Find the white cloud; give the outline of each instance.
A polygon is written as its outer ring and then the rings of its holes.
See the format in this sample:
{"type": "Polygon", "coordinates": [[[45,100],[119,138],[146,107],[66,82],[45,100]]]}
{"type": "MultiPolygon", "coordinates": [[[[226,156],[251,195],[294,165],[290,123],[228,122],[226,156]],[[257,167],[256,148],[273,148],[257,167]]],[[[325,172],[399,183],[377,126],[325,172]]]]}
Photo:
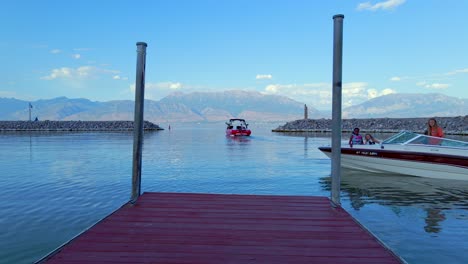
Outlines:
{"type": "Polygon", "coordinates": [[[59,49],[54,49],[50,51],[50,53],[55,54],[57,54],[63,52],[59,49]]]}
{"type": "Polygon", "coordinates": [[[401,82],[406,81],[412,81],[416,82],[416,85],[419,86],[424,87],[428,85],[430,86],[430,83],[437,82],[447,82],[445,81],[458,77],[453,75],[460,75],[464,76],[464,74],[468,74],[468,68],[461,68],[463,69],[459,69],[443,73],[436,73],[428,74],[417,76],[395,76],[391,78],[390,77],[390,81],[396,82],[401,81],[401,82]]]}
{"type": "Polygon", "coordinates": [[[265,92],[269,94],[277,94],[287,92],[287,90],[294,89],[295,87],[295,85],[288,85],[270,84],[272,85],[267,85],[265,88],[265,92]]]}
{"type": "Polygon", "coordinates": [[[360,103],[364,101],[368,98],[367,88],[368,84],[364,82],[354,82],[350,83],[345,83],[343,84],[342,93],[342,103],[344,107],[346,107],[354,105],[360,103]]]}
{"type": "Polygon", "coordinates": [[[78,59],[82,58],[81,57],[81,55],[79,54],[73,54],[73,58],[78,59]]]}
{"type": "Polygon", "coordinates": [[[407,0],[388,0],[386,1],[380,2],[373,4],[370,2],[359,3],[357,10],[363,10],[376,11],[380,9],[383,10],[389,10],[394,9],[398,6],[403,4],[407,0]]]}
{"type": "Polygon", "coordinates": [[[279,84],[272,84],[266,86],[264,92],[268,94],[273,94],[284,95],[292,98],[304,95],[315,95],[320,94],[319,91],[327,89],[332,85],[328,83],[315,83],[313,84],[304,84],[300,85],[294,84],[285,84],[287,85],[279,84]]]}
{"type": "Polygon", "coordinates": [[[430,89],[445,89],[451,86],[449,85],[451,84],[435,83],[429,83],[425,81],[421,81],[421,82],[416,83],[416,85],[422,87],[430,89]]]}
{"type": "Polygon", "coordinates": [[[114,75],[118,73],[118,71],[99,68],[92,66],[84,66],[76,68],[65,67],[53,69],[51,70],[50,74],[42,77],[39,79],[45,80],[66,79],[71,80],[86,79],[97,76],[102,75],[107,75],[112,74],[114,75]]]}
{"type": "Polygon", "coordinates": [[[366,97],[367,95],[368,94],[364,93],[366,91],[367,83],[363,82],[353,82],[351,83],[347,83],[343,84],[342,93],[342,95],[352,97],[366,97]]]}
{"type": "Polygon", "coordinates": [[[379,91],[375,89],[368,89],[367,92],[367,97],[368,99],[372,99],[377,97],[386,95],[396,93],[396,91],[392,89],[388,88],[379,91]]]}
{"type": "MultiPolygon", "coordinates": [[[[178,91],[182,90],[186,88],[182,83],[178,82],[161,82],[157,83],[145,83],[145,98],[153,100],[158,100],[174,92],[174,91],[178,91]]],[[[133,94],[135,91],[135,84],[131,84],[133,85],[130,85],[130,90],[133,94]]]]}
{"type": "Polygon", "coordinates": [[[370,2],[367,2],[363,3],[359,3],[357,9],[358,10],[365,10],[371,8],[372,6],[370,2]]]}
{"type": "Polygon", "coordinates": [[[182,84],[179,82],[161,82],[159,83],[150,83],[148,87],[150,88],[148,89],[164,89],[175,90],[180,89],[182,88],[182,84]]]}
{"type": "Polygon", "coordinates": [[[369,89],[368,91],[367,89],[367,94],[369,98],[373,98],[378,97],[378,91],[375,89],[369,89]]]}
{"type": "Polygon", "coordinates": [[[256,77],[257,80],[268,79],[272,79],[272,75],[270,74],[257,74],[256,77]]]}
{"type": "Polygon", "coordinates": [[[76,69],[76,71],[77,75],[81,77],[87,77],[95,71],[97,72],[98,69],[94,67],[90,66],[83,66],[76,69]]]}
{"type": "Polygon", "coordinates": [[[145,83],[145,89],[148,90],[160,89],[163,90],[175,90],[180,89],[183,87],[181,83],[179,82],[160,82],[158,83],[145,83]]]}
{"type": "Polygon", "coordinates": [[[178,82],[176,83],[170,83],[169,86],[170,89],[180,89],[182,86],[182,84],[178,82]]]}
{"type": "Polygon", "coordinates": [[[128,80],[128,77],[123,77],[119,75],[114,75],[112,78],[115,80],[128,80]]]}
{"type": "Polygon", "coordinates": [[[449,72],[444,75],[452,75],[464,73],[468,73],[468,68],[464,68],[466,69],[461,69],[449,72]]]}
{"type": "Polygon", "coordinates": [[[53,80],[59,78],[71,78],[72,76],[73,69],[65,67],[64,67],[57,69],[53,69],[49,75],[41,77],[41,79],[46,80],[53,80]]]}
{"type": "Polygon", "coordinates": [[[447,84],[437,83],[431,83],[433,84],[429,84],[425,85],[425,88],[434,89],[445,89],[449,87],[451,85],[447,84]]]}
{"type": "Polygon", "coordinates": [[[396,91],[392,89],[388,88],[385,88],[387,89],[383,89],[380,93],[380,96],[392,94],[396,93],[396,91]]]}
{"type": "MultiPolygon", "coordinates": [[[[271,84],[266,86],[263,92],[266,94],[272,94],[285,96],[319,109],[331,109],[332,101],[332,90],[331,83],[315,83],[311,84],[271,84]]],[[[378,90],[374,88],[369,88],[367,83],[363,82],[353,82],[349,83],[344,83],[342,89],[342,102],[345,107],[357,104],[376,97],[393,93],[395,93],[395,91],[391,89],[378,90]]]]}

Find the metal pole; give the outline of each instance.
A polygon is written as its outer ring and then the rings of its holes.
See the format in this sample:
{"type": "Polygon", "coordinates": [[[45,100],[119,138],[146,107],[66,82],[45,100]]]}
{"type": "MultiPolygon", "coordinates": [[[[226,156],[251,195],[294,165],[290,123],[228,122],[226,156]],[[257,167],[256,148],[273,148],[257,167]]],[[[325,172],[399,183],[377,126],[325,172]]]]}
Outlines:
{"type": "Polygon", "coordinates": [[[343,35],[343,23],[344,15],[340,14],[333,16],[334,24],[333,58],[333,86],[332,119],[332,152],[331,167],[332,171],[331,198],[332,202],[336,205],[340,205],[341,162],[341,144],[342,122],[342,57],[343,35]]]}
{"type": "Polygon", "coordinates": [[[141,176],[142,154],[143,132],[144,100],[145,71],[146,51],[147,44],[143,42],[137,42],[137,63],[135,87],[135,102],[134,125],[134,134],[133,157],[132,180],[132,186],[131,203],[135,203],[140,195],[141,187],[141,176]]]}

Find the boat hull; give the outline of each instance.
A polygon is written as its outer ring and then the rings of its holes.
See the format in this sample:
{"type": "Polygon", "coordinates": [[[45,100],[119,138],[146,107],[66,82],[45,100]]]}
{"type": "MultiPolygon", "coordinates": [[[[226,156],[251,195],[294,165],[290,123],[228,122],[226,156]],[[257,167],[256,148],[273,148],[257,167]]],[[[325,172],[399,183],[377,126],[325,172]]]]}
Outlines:
{"type": "MultiPolygon", "coordinates": [[[[423,150],[416,147],[403,147],[395,146],[393,150],[386,146],[384,150],[378,146],[365,146],[357,148],[341,147],[341,163],[342,167],[367,171],[377,173],[391,173],[423,177],[443,179],[468,180],[468,158],[465,153],[460,152],[456,155],[445,153],[444,149],[427,147],[423,150]]],[[[331,147],[319,147],[321,151],[331,158],[331,147]]]]}
{"type": "Polygon", "coordinates": [[[251,135],[251,131],[248,129],[239,130],[235,129],[226,129],[226,135],[229,136],[249,136],[251,135]]]}

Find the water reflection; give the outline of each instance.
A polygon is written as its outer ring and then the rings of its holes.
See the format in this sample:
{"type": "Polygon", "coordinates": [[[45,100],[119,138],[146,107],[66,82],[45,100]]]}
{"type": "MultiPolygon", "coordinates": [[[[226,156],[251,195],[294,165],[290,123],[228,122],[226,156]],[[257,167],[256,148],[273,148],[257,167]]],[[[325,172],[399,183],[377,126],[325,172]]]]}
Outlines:
{"type": "Polygon", "coordinates": [[[29,134],[29,157],[31,162],[33,160],[32,149],[32,136],[33,135],[29,134]]]}
{"type": "Polygon", "coordinates": [[[428,233],[439,233],[441,230],[440,223],[444,220],[446,219],[445,215],[442,210],[434,208],[429,208],[425,209],[427,216],[425,219],[426,227],[425,225],[424,230],[428,233]]]}
{"type": "MultiPolygon", "coordinates": [[[[367,205],[377,204],[391,208],[396,215],[399,215],[401,210],[405,207],[420,208],[425,214],[424,219],[425,223],[424,230],[428,233],[439,233],[441,230],[441,224],[446,218],[447,211],[450,210],[452,215],[460,219],[466,217],[466,211],[468,208],[468,182],[464,181],[446,180],[404,176],[388,174],[375,174],[359,171],[347,169],[343,169],[341,183],[342,199],[349,199],[351,207],[357,211],[367,205]]],[[[331,182],[331,177],[323,177],[320,181],[323,189],[330,190],[331,182]]]]}
{"type": "Polygon", "coordinates": [[[251,141],[251,139],[250,137],[242,136],[226,136],[226,142],[228,145],[232,144],[243,143],[247,143],[251,141]]]}
{"type": "Polygon", "coordinates": [[[308,157],[307,152],[308,154],[308,138],[310,138],[306,135],[304,138],[304,158],[307,159],[308,157]]]}

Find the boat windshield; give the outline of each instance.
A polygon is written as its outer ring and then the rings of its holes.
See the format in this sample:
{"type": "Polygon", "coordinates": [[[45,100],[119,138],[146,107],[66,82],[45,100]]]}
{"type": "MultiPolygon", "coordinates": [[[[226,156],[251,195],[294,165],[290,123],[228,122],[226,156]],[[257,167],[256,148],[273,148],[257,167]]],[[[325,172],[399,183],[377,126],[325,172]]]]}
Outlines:
{"type": "Polygon", "coordinates": [[[244,129],[248,127],[248,125],[245,121],[244,119],[230,119],[228,123],[227,121],[226,124],[228,127],[237,127],[237,129],[242,128],[244,129]]]}
{"type": "Polygon", "coordinates": [[[418,144],[437,145],[451,147],[468,148],[468,142],[460,141],[451,139],[435,137],[419,134],[408,131],[401,131],[401,132],[383,141],[382,144],[418,144]]]}

